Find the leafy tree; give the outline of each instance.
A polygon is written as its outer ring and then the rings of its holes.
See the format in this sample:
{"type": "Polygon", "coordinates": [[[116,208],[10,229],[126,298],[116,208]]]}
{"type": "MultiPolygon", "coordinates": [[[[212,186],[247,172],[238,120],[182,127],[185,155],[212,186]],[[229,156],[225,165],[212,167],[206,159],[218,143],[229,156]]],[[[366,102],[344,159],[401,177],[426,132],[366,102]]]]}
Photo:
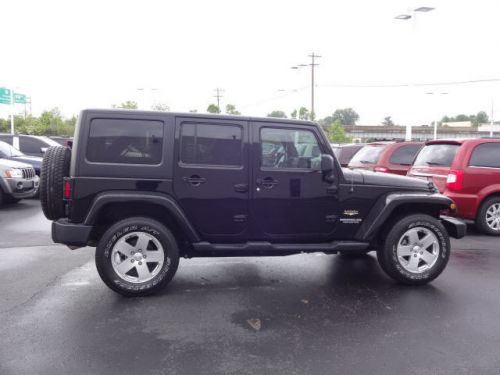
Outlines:
{"type": "Polygon", "coordinates": [[[115,108],[128,109],[132,109],[137,110],[138,108],[138,104],[137,102],[128,100],[129,101],[122,102],[122,103],[118,105],[114,105],[111,107],[115,108]]]}
{"type": "Polygon", "coordinates": [[[326,130],[333,122],[334,121],[332,116],[326,116],[325,118],[321,119],[318,120],[318,123],[326,130]]]}
{"type": "Polygon", "coordinates": [[[241,113],[240,112],[236,110],[236,106],[233,104],[227,104],[226,107],[226,114],[233,115],[241,115],[241,113]]]}
{"type": "Polygon", "coordinates": [[[156,103],[154,103],[151,107],[152,110],[164,112],[168,112],[170,111],[170,107],[167,104],[158,102],[156,103]]]}
{"type": "Polygon", "coordinates": [[[210,104],[207,109],[207,112],[210,113],[220,113],[220,109],[217,105],[213,104],[210,104]]]}
{"type": "Polygon", "coordinates": [[[382,124],[382,125],[387,126],[393,126],[395,125],[393,121],[392,120],[391,116],[386,116],[383,121],[382,124]]]}
{"type": "Polygon", "coordinates": [[[310,118],[310,114],[308,109],[304,107],[300,107],[299,112],[299,119],[302,120],[309,120],[310,118]]]}
{"type": "Polygon", "coordinates": [[[356,111],[351,108],[346,108],[342,109],[337,109],[333,114],[333,120],[340,120],[343,126],[344,125],[355,125],[356,121],[360,120],[359,119],[359,115],[356,111]]]}
{"type": "Polygon", "coordinates": [[[290,113],[291,118],[296,119],[297,117],[298,112],[295,108],[294,111],[290,113]]]}
{"type": "Polygon", "coordinates": [[[489,122],[489,118],[486,112],[484,111],[479,111],[472,122],[473,126],[477,127],[481,124],[484,124],[489,122]]]}
{"type": "Polygon", "coordinates": [[[352,139],[346,135],[345,130],[341,122],[337,119],[327,128],[326,133],[328,138],[331,143],[348,143],[352,142],[352,139]]]}
{"type": "Polygon", "coordinates": [[[287,118],[287,116],[285,112],[280,110],[275,110],[268,114],[267,113],[267,117],[282,118],[287,118]]]}

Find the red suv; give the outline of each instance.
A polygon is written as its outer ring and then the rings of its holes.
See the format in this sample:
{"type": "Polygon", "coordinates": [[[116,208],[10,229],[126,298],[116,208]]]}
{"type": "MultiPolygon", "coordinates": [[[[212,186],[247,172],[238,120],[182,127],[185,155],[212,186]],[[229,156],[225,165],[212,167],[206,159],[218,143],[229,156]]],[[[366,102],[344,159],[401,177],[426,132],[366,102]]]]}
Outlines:
{"type": "Polygon", "coordinates": [[[479,230],[487,234],[500,235],[500,139],[486,139],[450,140],[429,141],[416,158],[413,166],[407,175],[425,179],[433,182],[440,191],[455,201],[457,208],[456,216],[468,219],[474,220],[479,230]]]}
{"type": "Polygon", "coordinates": [[[402,175],[406,175],[412,164],[415,157],[424,144],[423,142],[375,142],[365,146],[355,154],[349,163],[348,167],[350,168],[370,170],[378,172],[390,173],[402,175]]]}

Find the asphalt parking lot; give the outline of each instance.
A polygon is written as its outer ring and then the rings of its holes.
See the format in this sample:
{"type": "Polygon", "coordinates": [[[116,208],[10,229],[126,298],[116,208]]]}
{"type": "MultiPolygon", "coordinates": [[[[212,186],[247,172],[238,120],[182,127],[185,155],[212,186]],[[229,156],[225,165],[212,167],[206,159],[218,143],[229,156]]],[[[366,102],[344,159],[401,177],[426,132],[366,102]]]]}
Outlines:
{"type": "Polygon", "coordinates": [[[348,374],[498,374],[500,366],[500,246],[497,238],[481,236],[471,230],[470,236],[453,243],[452,257],[446,271],[432,284],[422,287],[407,287],[396,284],[385,276],[372,255],[354,259],[318,254],[271,258],[192,259],[182,260],[176,277],[161,295],[145,298],[127,299],[113,293],[100,281],[93,263],[93,248],[71,251],[50,241],[50,222],[44,219],[37,200],[27,200],[0,209],[0,374],[348,374]]]}

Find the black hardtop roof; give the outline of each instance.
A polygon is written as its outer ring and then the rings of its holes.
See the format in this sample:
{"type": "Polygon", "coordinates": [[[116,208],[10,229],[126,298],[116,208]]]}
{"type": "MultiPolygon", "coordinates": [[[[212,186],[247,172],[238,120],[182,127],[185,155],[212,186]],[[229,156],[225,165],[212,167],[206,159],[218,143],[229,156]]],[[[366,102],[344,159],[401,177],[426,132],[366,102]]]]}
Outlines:
{"type": "Polygon", "coordinates": [[[268,117],[260,117],[236,115],[214,114],[201,113],[183,112],[171,112],[149,111],[139,110],[117,109],[101,109],[89,108],[81,111],[82,114],[88,112],[94,114],[101,113],[109,115],[114,113],[119,114],[142,115],[148,116],[160,114],[177,117],[187,117],[203,119],[217,119],[241,121],[255,121],[277,123],[275,122],[297,125],[319,126],[318,124],[311,121],[300,120],[268,117]]]}

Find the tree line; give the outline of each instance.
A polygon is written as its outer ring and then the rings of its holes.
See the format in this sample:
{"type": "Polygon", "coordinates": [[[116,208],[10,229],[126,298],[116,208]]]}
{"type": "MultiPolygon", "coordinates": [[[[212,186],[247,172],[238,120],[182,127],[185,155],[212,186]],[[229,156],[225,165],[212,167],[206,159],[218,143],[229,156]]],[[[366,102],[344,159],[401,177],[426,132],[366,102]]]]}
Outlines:
{"type": "MultiPolygon", "coordinates": [[[[54,108],[43,112],[38,117],[30,115],[26,116],[19,115],[15,116],[15,129],[16,133],[23,134],[61,136],[73,136],[76,123],[76,115],[69,118],[64,118],[58,108],[54,108]]],[[[322,127],[331,143],[349,143],[353,140],[347,136],[344,127],[356,124],[360,117],[358,113],[352,108],[344,108],[340,109],[336,109],[332,114],[317,120],[322,127]]],[[[476,127],[489,121],[488,115],[483,110],[476,114],[470,115],[461,114],[456,116],[444,116],[438,125],[449,122],[469,121],[476,127]]],[[[306,107],[301,107],[288,114],[284,111],[280,110],[275,110],[267,114],[268,117],[298,119],[301,120],[312,120],[314,117],[306,107]]],[[[113,108],[133,109],[138,110],[138,103],[130,100],[117,105],[112,105],[113,108]]],[[[241,115],[241,113],[234,104],[227,104],[224,108],[224,113],[230,115],[241,115]]],[[[10,132],[10,119],[0,119],[0,132],[5,133],[10,132]]],[[[170,112],[169,106],[163,103],[154,103],[151,107],[152,110],[170,112]]],[[[218,114],[222,113],[222,109],[216,104],[211,104],[207,107],[206,112],[211,113],[218,114]]],[[[395,126],[390,115],[384,118],[381,124],[385,126],[395,126]]],[[[195,108],[189,112],[198,112],[195,108]]]]}

